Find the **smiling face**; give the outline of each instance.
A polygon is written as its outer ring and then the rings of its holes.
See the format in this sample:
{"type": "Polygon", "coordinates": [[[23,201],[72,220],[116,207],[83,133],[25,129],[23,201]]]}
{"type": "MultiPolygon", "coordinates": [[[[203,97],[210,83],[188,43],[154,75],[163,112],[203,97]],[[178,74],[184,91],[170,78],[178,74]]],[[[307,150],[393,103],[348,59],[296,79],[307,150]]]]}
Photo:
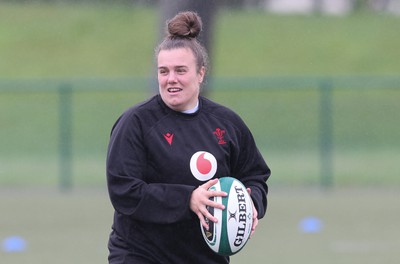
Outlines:
{"type": "Polygon", "coordinates": [[[204,66],[197,70],[196,61],[192,51],[187,48],[176,48],[178,49],[165,50],[161,50],[158,55],[157,61],[158,67],[158,73],[159,91],[162,99],[168,107],[176,111],[183,111],[193,109],[197,104],[200,91],[200,86],[203,80],[205,72],[204,66]]]}

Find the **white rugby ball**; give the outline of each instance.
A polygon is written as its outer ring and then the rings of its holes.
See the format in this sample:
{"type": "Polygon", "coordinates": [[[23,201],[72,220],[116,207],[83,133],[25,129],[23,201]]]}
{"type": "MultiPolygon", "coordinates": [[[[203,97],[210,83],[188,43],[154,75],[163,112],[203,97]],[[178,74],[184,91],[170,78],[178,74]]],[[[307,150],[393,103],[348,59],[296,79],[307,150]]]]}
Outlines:
{"type": "Polygon", "coordinates": [[[229,196],[221,197],[211,197],[215,202],[222,203],[225,207],[224,211],[213,207],[206,208],[212,215],[218,219],[218,223],[215,223],[206,219],[209,226],[209,230],[207,230],[200,224],[201,230],[204,238],[209,247],[215,252],[222,255],[227,256],[233,255],[241,250],[249,239],[252,227],[253,210],[251,198],[247,191],[245,186],[237,179],[230,177],[224,177],[219,179],[218,183],[212,186],[209,190],[223,191],[227,193],[229,196]]]}

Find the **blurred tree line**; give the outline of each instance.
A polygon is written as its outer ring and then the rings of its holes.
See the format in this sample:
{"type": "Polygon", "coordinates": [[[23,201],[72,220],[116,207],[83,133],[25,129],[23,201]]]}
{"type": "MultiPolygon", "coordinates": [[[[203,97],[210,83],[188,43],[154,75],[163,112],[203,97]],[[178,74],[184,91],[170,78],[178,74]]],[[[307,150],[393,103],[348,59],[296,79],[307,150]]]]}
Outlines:
{"type": "MultiPolygon", "coordinates": [[[[352,12],[368,10],[377,11],[393,11],[393,13],[399,13],[400,5],[400,0],[300,0],[302,1],[296,0],[216,0],[210,1],[215,6],[231,8],[238,8],[257,9],[262,8],[268,11],[268,6],[274,2],[285,2],[289,7],[291,3],[297,5],[301,2],[313,6],[312,10],[315,12],[320,12],[322,7],[328,4],[343,3],[349,6],[352,12]]],[[[9,3],[84,3],[103,4],[122,4],[133,5],[138,4],[142,5],[155,6],[164,1],[162,0],[0,0],[0,2],[9,3]]],[[[198,7],[199,6],[205,3],[201,0],[195,1],[190,0],[184,1],[176,0],[172,0],[168,2],[171,5],[176,5],[176,2],[187,4],[183,2],[195,3],[198,7]]]]}
{"type": "MultiPolygon", "coordinates": [[[[195,11],[202,17],[203,23],[203,30],[200,36],[200,40],[208,51],[210,57],[212,58],[213,48],[214,23],[217,18],[217,14],[220,9],[243,9],[264,10],[266,13],[271,12],[276,12],[291,13],[286,11],[294,7],[303,14],[324,14],[345,15],[358,12],[373,11],[386,11],[400,15],[400,0],[0,0],[0,3],[27,4],[29,3],[46,4],[92,4],[115,5],[123,5],[132,6],[139,5],[153,7],[157,8],[159,13],[158,18],[159,30],[158,34],[160,42],[164,36],[165,22],[179,12],[188,10],[195,11]]],[[[202,91],[209,91],[207,84],[202,91]]],[[[208,76],[213,75],[210,71],[208,76]]],[[[213,69],[212,64],[209,69],[213,69]]]]}

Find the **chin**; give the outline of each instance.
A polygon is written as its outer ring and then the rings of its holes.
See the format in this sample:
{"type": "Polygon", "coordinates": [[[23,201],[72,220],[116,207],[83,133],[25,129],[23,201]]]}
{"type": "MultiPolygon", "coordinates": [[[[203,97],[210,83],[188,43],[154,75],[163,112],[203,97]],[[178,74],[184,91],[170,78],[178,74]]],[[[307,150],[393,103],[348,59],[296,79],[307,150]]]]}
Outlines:
{"type": "Polygon", "coordinates": [[[174,100],[171,101],[167,101],[165,102],[169,108],[170,108],[176,111],[182,111],[184,110],[182,106],[183,105],[179,103],[174,100]]]}

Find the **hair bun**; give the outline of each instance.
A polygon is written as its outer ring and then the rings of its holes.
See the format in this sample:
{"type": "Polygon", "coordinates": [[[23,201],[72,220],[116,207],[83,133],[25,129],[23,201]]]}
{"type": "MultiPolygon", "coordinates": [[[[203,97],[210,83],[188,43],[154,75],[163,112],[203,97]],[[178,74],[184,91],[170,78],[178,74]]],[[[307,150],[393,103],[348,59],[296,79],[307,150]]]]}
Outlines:
{"type": "Polygon", "coordinates": [[[173,18],[167,22],[168,37],[173,38],[197,38],[200,33],[202,29],[202,22],[200,17],[195,12],[189,11],[179,13],[173,18]]]}

